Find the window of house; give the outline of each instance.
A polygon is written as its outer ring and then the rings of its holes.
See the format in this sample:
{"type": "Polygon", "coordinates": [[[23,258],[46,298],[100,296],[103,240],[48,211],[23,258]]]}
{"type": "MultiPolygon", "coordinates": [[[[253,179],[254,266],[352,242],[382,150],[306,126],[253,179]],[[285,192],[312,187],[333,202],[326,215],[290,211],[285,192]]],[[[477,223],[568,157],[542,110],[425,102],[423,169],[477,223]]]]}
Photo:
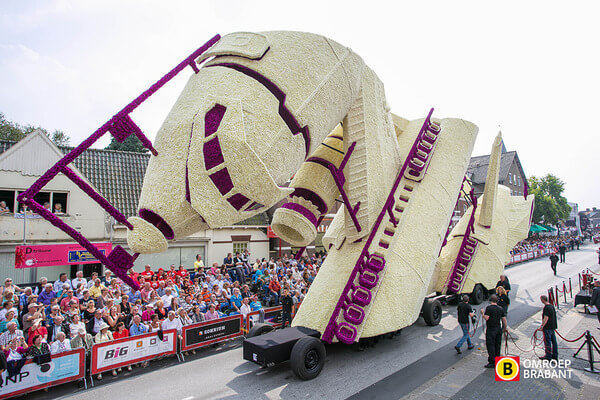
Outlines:
{"type": "MultiPolygon", "coordinates": [[[[63,212],[66,213],[68,196],[68,193],[54,192],[39,192],[34,196],[34,200],[44,207],[45,203],[47,207],[50,211],[54,210],[55,203],[61,203],[63,212]]],[[[22,213],[25,206],[17,202],[17,196],[24,191],[8,190],[4,189],[0,191],[0,201],[5,202],[11,213],[16,213],[14,212],[22,213]]]]}
{"type": "Polygon", "coordinates": [[[248,242],[233,242],[233,253],[241,253],[248,249],[248,242]]]}
{"type": "Polygon", "coordinates": [[[53,192],[52,205],[52,210],[55,210],[57,204],[60,204],[61,209],[64,214],[68,213],[67,205],[68,193],[53,192]]]}
{"type": "Polygon", "coordinates": [[[4,202],[9,209],[11,213],[14,213],[15,207],[15,191],[13,190],[0,190],[0,202],[4,202]]]}

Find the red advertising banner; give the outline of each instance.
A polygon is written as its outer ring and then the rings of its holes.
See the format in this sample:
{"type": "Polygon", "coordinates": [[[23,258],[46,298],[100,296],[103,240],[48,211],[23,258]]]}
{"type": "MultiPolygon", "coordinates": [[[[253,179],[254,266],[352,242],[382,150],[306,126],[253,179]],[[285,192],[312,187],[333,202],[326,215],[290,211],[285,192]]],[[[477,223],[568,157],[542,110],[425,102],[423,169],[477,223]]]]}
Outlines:
{"type": "MultiPolygon", "coordinates": [[[[84,248],[78,244],[57,244],[43,245],[21,246],[16,246],[15,253],[15,268],[33,268],[66,265],[83,264],[96,263],[99,261],[94,257],[84,248]]],[[[107,255],[112,251],[112,243],[95,243],[95,246],[103,253],[107,255]]]]}
{"type": "Polygon", "coordinates": [[[51,362],[40,365],[34,363],[32,359],[27,361],[18,374],[12,377],[8,377],[7,371],[2,372],[0,379],[0,399],[4,399],[28,393],[45,388],[84,378],[85,372],[85,352],[83,348],[73,350],[51,356],[51,362]]]}
{"type": "Polygon", "coordinates": [[[156,332],[119,339],[94,345],[92,349],[91,368],[91,373],[94,375],[110,369],[114,369],[155,358],[159,356],[174,354],[176,353],[176,330],[168,330],[163,332],[163,340],[161,341],[156,332]]]}
{"type": "Polygon", "coordinates": [[[182,331],[183,341],[181,350],[186,351],[237,337],[242,336],[243,316],[240,314],[190,325],[184,326],[182,331]]]}

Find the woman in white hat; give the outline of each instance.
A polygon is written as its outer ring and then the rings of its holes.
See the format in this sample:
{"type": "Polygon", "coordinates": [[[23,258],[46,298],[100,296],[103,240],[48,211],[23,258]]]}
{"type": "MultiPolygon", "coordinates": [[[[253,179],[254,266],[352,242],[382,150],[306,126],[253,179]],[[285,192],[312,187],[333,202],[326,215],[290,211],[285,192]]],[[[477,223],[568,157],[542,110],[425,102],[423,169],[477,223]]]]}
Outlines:
{"type": "MultiPolygon", "coordinates": [[[[97,343],[102,343],[114,340],[112,334],[109,330],[109,326],[106,322],[101,322],[100,324],[98,333],[95,335],[94,342],[97,343]]],[[[112,375],[116,377],[117,373],[115,369],[112,370],[112,375]]],[[[96,379],[101,380],[102,378],[102,374],[98,374],[96,379]]]]}

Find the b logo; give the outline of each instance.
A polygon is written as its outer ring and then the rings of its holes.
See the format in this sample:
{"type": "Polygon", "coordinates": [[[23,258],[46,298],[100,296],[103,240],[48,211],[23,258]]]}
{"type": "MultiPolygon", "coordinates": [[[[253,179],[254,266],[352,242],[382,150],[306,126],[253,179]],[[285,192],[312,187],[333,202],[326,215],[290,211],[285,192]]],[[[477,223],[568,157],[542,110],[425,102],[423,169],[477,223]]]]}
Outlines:
{"type": "Polygon", "coordinates": [[[520,381],[520,357],[507,357],[496,357],[495,370],[495,381],[520,381]]]}

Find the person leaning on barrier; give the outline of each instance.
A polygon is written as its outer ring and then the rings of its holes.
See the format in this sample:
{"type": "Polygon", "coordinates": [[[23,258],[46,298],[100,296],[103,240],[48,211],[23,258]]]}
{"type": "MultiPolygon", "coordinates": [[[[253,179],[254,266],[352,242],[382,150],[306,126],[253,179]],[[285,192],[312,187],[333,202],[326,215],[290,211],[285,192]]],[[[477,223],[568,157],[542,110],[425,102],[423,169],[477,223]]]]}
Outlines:
{"type": "MultiPolygon", "coordinates": [[[[600,321],[600,281],[596,280],[594,283],[594,289],[593,289],[590,301],[590,306],[595,306],[598,310],[596,313],[599,323],[600,321]]],[[[597,328],[600,329],[600,327],[597,328]]]]}
{"type": "Polygon", "coordinates": [[[540,299],[544,306],[542,314],[543,319],[540,329],[543,331],[545,348],[545,355],[538,358],[545,360],[558,360],[558,348],[555,331],[557,328],[557,320],[556,311],[553,305],[550,304],[546,295],[542,295],[540,299]]]}
{"type": "Polygon", "coordinates": [[[498,305],[498,298],[495,294],[489,297],[490,304],[485,309],[481,311],[483,317],[486,321],[486,346],[488,354],[488,364],[485,365],[485,368],[494,368],[495,364],[495,358],[500,356],[502,336],[503,331],[507,331],[507,324],[506,315],[504,309],[498,305]]]}
{"type": "Polygon", "coordinates": [[[462,301],[458,304],[457,311],[457,318],[460,326],[462,330],[463,335],[455,347],[454,347],[458,354],[461,354],[461,348],[465,341],[467,342],[468,348],[470,351],[474,347],[471,341],[469,334],[469,318],[475,319],[475,315],[471,306],[469,303],[469,296],[464,294],[461,298],[462,301]]]}

